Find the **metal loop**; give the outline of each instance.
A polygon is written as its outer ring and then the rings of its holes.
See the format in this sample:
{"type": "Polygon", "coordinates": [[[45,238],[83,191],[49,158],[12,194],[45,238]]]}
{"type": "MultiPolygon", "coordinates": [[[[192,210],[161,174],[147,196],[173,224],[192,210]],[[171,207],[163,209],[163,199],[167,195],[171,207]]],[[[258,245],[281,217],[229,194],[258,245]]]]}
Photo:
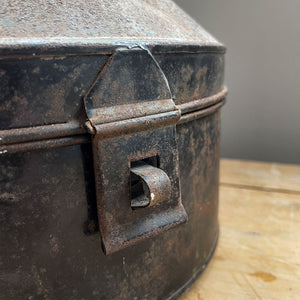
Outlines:
{"type": "Polygon", "coordinates": [[[141,164],[131,169],[131,173],[135,175],[143,183],[143,187],[144,193],[141,195],[131,200],[131,207],[134,208],[149,207],[168,199],[171,195],[171,183],[169,178],[167,174],[162,170],[151,165],[145,163],[141,163],[141,164]]]}

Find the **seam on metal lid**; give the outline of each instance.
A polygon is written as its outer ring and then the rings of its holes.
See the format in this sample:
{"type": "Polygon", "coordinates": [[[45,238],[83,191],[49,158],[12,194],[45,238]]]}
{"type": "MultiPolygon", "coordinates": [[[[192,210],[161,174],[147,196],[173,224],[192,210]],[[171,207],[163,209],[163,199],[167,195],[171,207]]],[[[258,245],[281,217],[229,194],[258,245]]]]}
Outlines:
{"type": "MultiPolygon", "coordinates": [[[[34,127],[0,130],[0,155],[6,155],[13,153],[38,149],[60,147],[86,143],[90,143],[90,135],[87,134],[88,130],[81,123],[72,123],[54,124],[34,127]]],[[[177,123],[180,124],[201,118],[213,113],[223,106],[225,102],[225,98],[227,94],[227,89],[224,87],[222,91],[212,96],[192,101],[189,103],[182,105],[178,105],[178,108],[186,112],[190,110],[187,107],[195,108],[200,107],[202,109],[183,114],[177,123]],[[205,106],[201,105],[201,102],[205,103],[205,106]]]]}

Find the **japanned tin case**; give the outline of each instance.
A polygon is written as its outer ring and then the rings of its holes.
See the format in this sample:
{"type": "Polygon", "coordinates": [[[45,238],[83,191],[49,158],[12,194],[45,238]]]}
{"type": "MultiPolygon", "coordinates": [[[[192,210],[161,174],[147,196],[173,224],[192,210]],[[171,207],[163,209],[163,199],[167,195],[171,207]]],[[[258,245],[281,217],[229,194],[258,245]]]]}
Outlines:
{"type": "Polygon", "coordinates": [[[0,161],[1,190],[0,195],[0,283],[1,299],[163,299],[176,298],[205,268],[215,248],[218,237],[218,190],[220,123],[220,108],[224,102],[226,90],[223,85],[224,47],[205,31],[171,1],[134,0],[118,1],[42,1],[4,0],[0,8],[0,78],[0,161]]]}

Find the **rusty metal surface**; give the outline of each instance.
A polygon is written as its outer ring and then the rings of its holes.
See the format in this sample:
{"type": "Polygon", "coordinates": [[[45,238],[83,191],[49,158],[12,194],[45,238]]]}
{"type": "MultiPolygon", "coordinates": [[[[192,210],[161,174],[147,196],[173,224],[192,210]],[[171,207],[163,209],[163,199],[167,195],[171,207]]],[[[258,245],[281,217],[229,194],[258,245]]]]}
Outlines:
{"type": "Polygon", "coordinates": [[[186,53],[183,55],[155,55],[155,57],[166,77],[167,77],[174,101],[178,105],[215,95],[220,92],[223,87],[224,79],[224,54],[205,52],[200,54],[194,53],[186,53]]]}
{"type": "MultiPolygon", "coordinates": [[[[2,155],[33,150],[66,146],[86,143],[90,143],[90,139],[89,135],[81,135],[87,131],[93,134],[96,130],[92,127],[85,129],[82,125],[74,123],[67,123],[63,124],[59,124],[6,130],[0,130],[0,154],[2,155]]],[[[200,106],[201,110],[197,110],[192,113],[188,113],[182,114],[177,124],[179,124],[193,120],[207,115],[213,113],[221,107],[225,103],[225,99],[227,92],[226,87],[222,92],[216,95],[198,100],[192,101],[185,108],[185,104],[176,106],[182,113],[187,109],[195,110],[194,109],[200,106]]]]}
{"type": "Polygon", "coordinates": [[[1,182],[7,183],[1,194],[1,225],[1,234],[2,272],[1,290],[8,299],[21,297],[46,298],[119,299],[135,298],[142,294],[145,299],[159,299],[166,295],[171,295],[197,272],[202,270],[217,236],[217,200],[219,129],[219,113],[178,126],[177,130],[180,161],[182,199],[190,218],[189,223],[180,229],[171,231],[136,246],[132,249],[125,250],[106,258],[99,251],[99,234],[89,235],[95,230],[94,225],[97,221],[96,216],[91,216],[88,207],[94,207],[93,192],[85,189],[89,184],[84,184],[84,168],[89,168],[85,182],[91,181],[92,165],[83,166],[80,147],[64,148],[24,153],[7,157],[1,161],[1,182]],[[59,165],[63,171],[63,177],[57,171],[59,165]],[[174,270],[169,268],[170,264],[174,266],[174,270]],[[166,282],[166,286],[162,286],[161,282],[166,282]],[[72,286],[79,281],[80,285],[72,286]]]}
{"type": "Polygon", "coordinates": [[[110,57],[95,79],[84,98],[85,107],[89,120],[98,124],[107,123],[162,113],[177,110],[173,101],[167,80],[159,65],[148,48],[135,47],[133,48],[119,48],[110,57]]]}
{"type": "Polygon", "coordinates": [[[180,109],[182,117],[184,115],[187,117],[189,113],[202,110],[209,107],[212,107],[217,104],[224,101],[227,95],[228,91],[226,87],[223,87],[221,91],[211,96],[202,98],[203,99],[198,99],[191,101],[186,102],[178,105],[176,106],[180,109]]]}
{"type": "Polygon", "coordinates": [[[156,129],[131,134],[126,136],[118,136],[111,139],[104,139],[95,135],[93,145],[96,187],[96,191],[98,196],[98,212],[100,229],[104,251],[108,254],[137,243],[144,239],[160,234],[166,230],[185,222],[187,218],[186,213],[182,205],[179,187],[178,153],[175,141],[175,129],[173,125],[155,130],[156,129]],[[130,162],[138,161],[155,156],[159,157],[159,168],[166,172],[172,183],[171,197],[159,205],[139,210],[132,210],[130,205],[131,197],[128,183],[130,174],[129,166],[130,162]],[[111,155],[114,153],[118,153],[118,155],[111,155]]]}
{"type": "Polygon", "coordinates": [[[5,145],[36,141],[46,140],[58,138],[83,134],[86,132],[85,128],[78,123],[67,123],[63,124],[54,124],[46,126],[40,126],[25,128],[20,128],[0,131],[0,146],[5,145]]]}
{"type": "MultiPolygon", "coordinates": [[[[1,234],[1,291],[10,299],[24,297],[42,298],[125,299],[137,297],[160,299],[175,295],[178,288],[183,286],[204,268],[215,244],[218,230],[217,217],[217,196],[219,141],[219,115],[217,111],[224,102],[226,91],[221,92],[223,75],[212,77],[207,73],[206,90],[197,84],[192,72],[186,77],[178,76],[172,79],[173,74],[167,69],[162,56],[155,56],[167,78],[175,104],[180,103],[172,114],[165,112],[159,115],[159,105],[154,111],[156,116],[154,122],[151,115],[117,122],[102,123],[98,125],[107,141],[106,149],[112,146],[108,141],[118,133],[128,135],[137,130],[146,130],[140,141],[131,142],[122,138],[117,142],[120,146],[109,151],[106,169],[113,168],[109,159],[129,145],[142,144],[143,140],[152,140],[147,153],[135,158],[140,159],[158,154],[150,146],[163,145],[166,141],[165,137],[176,136],[179,155],[180,183],[183,204],[189,217],[189,222],[164,233],[106,257],[101,253],[98,226],[97,206],[95,196],[96,191],[93,173],[93,161],[89,137],[83,128],[86,119],[82,116],[83,105],[80,105],[80,95],[88,91],[91,84],[109,57],[83,56],[77,59],[70,57],[60,59],[8,60],[1,61],[0,68],[5,67],[1,105],[3,119],[1,119],[3,141],[0,158],[1,162],[1,208],[0,212],[1,234]],[[176,131],[165,128],[163,135],[148,135],[149,121],[159,127],[178,122],[176,131]],[[191,91],[187,89],[175,89],[181,79],[188,80],[190,75],[192,93],[191,104],[186,104],[191,91]],[[38,65],[43,66],[43,77],[33,71],[38,65]],[[8,90],[9,77],[16,78],[8,90]],[[63,71],[51,72],[53,64],[57,64],[55,68],[63,71]],[[61,146],[70,146],[56,149],[41,149],[61,146]],[[84,146],[72,146],[72,144],[89,143],[84,146]],[[76,82],[80,82],[81,90],[77,90],[76,82]],[[90,68],[92,74],[84,76],[90,68]],[[180,117],[181,106],[185,113],[180,117]],[[71,80],[66,84],[65,75],[71,80]],[[97,63],[94,69],[88,66],[97,63]],[[39,127],[32,125],[50,124],[39,127]],[[175,272],[170,265],[181,272],[175,272]],[[79,281],[83,287],[76,286],[79,281]],[[209,94],[205,99],[200,96],[209,94]],[[32,93],[36,88],[39,93],[32,93]],[[217,89],[220,94],[213,94],[217,89]],[[79,73],[74,73],[77,67],[79,73]],[[23,69],[21,73],[15,71],[23,69]],[[46,71],[48,67],[49,78],[46,71]]],[[[155,216],[155,206],[137,209],[144,220],[148,213],[142,209],[152,209],[154,224],[159,226],[159,220],[164,220],[165,224],[175,225],[186,220],[178,217],[183,213],[175,209],[155,216]]],[[[193,64],[186,64],[187,71],[191,68],[201,70],[201,64],[206,60],[193,60],[193,64]]],[[[185,54],[177,57],[182,65],[180,74],[184,69],[185,54]]],[[[129,214],[133,214],[128,196],[129,214]]],[[[119,172],[113,173],[108,176],[120,176],[119,172]]],[[[148,107],[141,105],[139,111],[148,107]]]]}
{"type": "Polygon", "coordinates": [[[87,2],[78,0],[73,1],[67,0],[62,1],[54,0],[39,1],[29,0],[17,0],[13,1],[3,0],[0,7],[0,48],[10,47],[8,48],[29,47],[36,44],[43,48],[48,48],[60,46],[74,46],[88,49],[92,46],[117,45],[143,44],[160,45],[165,44],[176,45],[197,45],[213,47],[216,52],[219,48],[224,52],[224,47],[219,43],[198,24],[188,16],[174,3],[168,0],[155,1],[151,0],[127,0],[121,1],[113,0],[92,0],[87,2]]]}
{"type": "Polygon", "coordinates": [[[219,148],[219,111],[206,117],[177,126],[177,138],[179,157],[182,201],[189,216],[189,222],[163,234],[106,257],[99,248],[99,233],[93,229],[97,221],[93,178],[90,174],[93,172],[91,148],[90,144],[85,145],[88,149],[84,150],[77,146],[27,152],[0,157],[1,165],[0,253],[1,251],[0,288],[6,299],[22,299],[32,297],[32,299],[129,299],[162,299],[172,295],[205,265],[217,237],[218,227],[217,219],[219,148]]]}
{"type": "Polygon", "coordinates": [[[15,153],[23,152],[42,149],[54,148],[63,147],[81,144],[90,143],[91,139],[88,135],[80,135],[72,137],[67,137],[55,139],[43,140],[39,141],[29,142],[18,144],[12,144],[8,145],[0,146],[0,155],[3,156],[15,153]]]}
{"type": "Polygon", "coordinates": [[[16,59],[0,60],[0,129],[2,130],[49,125],[61,123],[76,122],[81,119],[83,110],[82,103],[82,98],[99,71],[107,60],[107,56],[100,56],[59,57],[28,59],[16,59]]]}
{"type": "Polygon", "coordinates": [[[212,114],[217,111],[225,104],[226,100],[224,98],[223,101],[221,101],[218,103],[207,108],[187,114],[183,115],[178,122],[178,124],[180,124],[192,121],[206,116],[212,114]]]}
{"type": "MultiPolygon", "coordinates": [[[[183,104],[176,106],[179,111],[181,106],[186,113],[181,116],[175,110],[173,120],[168,117],[171,123],[178,122],[176,134],[179,156],[180,182],[183,204],[189,217],[189,222],[169,231],[106,257],[101,253],[100,246],[95,191],[95,183],[93,179],[93,162],[90,144],[80,147],[71,145],[79,143],[90,143],[88,135],[82,135],[84,120],[80,113],[75,113],[83,123],[69,123],[22,129],[14,129],[2,130],[4,141],[1,147],[8,152],[0,156],[1,164],[1,206],[0,215],[1,231],[0,237],[2,258],[1,265],[1,290],[8,300],[23,297],[42,298],[125,299],[137,297],[159,299],[176,296],[179,287],[183,287],[204,268],[215,246],[218,231],[217,216],[217,192],[219,148],[219,115],[217,111],[224,102],[220,95],[215,96],[195,100],[190,104],[183,104]],[[44,148],[68,146],[63,148],[38,150],[44,148]],[[79,281],[83,287],[76,286],[79,281]],[[206,108],[197,111],[197,107],[206,108]],[[19,151],[26,152],[12,154],[19,151]]],[[[125,135],[138,130],[146,130],[138,144],[144,139],[149,141],[148,127],[152,117],[148,116],[96,125],[103,129],[103,135],[108,141],[105,148],[110,147],[109,139],[116,135],[116,131],[125,135]]],[[[172,225],[177,224],[176,216],[183,215],[178,210],[170,211],[166,210],[166,214],[159,214],[155,222],[162,220],[172,225]]],[[[151,145],[165,143],[165,138],[176,133],[165,129],[165,135],[151,137],[150,150],[136,159],[157,154],[151,152],[151,145]]],[[[106,169],[115,168],[110,163],[111,155],[135,143],[123,139],[127,146],[113,147],[108,157],[106,169]]],[[[169,113],[156,114],[155,126],[167,126],[165,117],[169,113]]],[[[13,120],[20,122],[17,117],[24,109],[15,105],[17,109],[8,121],[13,120]]],[[[37,114],[29,124],[40,123],[41,117],[37,114]]],[[[129,213],[132,213],[129,195],[128,200],[129,213]]],[[[58,106],[48,106],[54,113],[58,106]]],[[[21,92],[22,85],[18,85],[17,92],[21,92]]],[[[112,177],[121,175],[112,171],[112,177]]],[[[169,83],[172,75],[168,74],[167,78],[169,83]]],[[[136,209],[146,215],[142,210],[150,208],[136,209]]],[[[186,90],[177,95],[185,95],[186,90]]],[[[225,89],[221,95],[226,95],[225,89]]],[[[14,106],[4,106],[10,109],[14,106]]],[[[88,82],[85,90],[89,89],[88,82]]]]}
{"type": "Polygon", "coordinates": [[[136,186],[140,184],[142,188],[140,192],[135,195],[131,199],[131,208],[135,209],[138,208],[149,207],[168,200],[171,196],[171,182],[167,174],[161,169],[155,166],[142,162],[137,164],[132,168],[130,170],[131,181],[135,182],[133,188],[137,190],[136,186]]]}
{"type": "Polygon", "coordinates": [[[89,121],[94,129],[93,134],[93,152],[99,226],[104,254],[110,254],[162,233],[187,221],[187,216],[181,201],[178,160],[178,155],[175,126],[180,117],[180,112],[173,102],[168,82],[159,65],[148,49],[143,48],[117,49],[101,71],[84,98],[85,107],[89,121]],[[150,165],[132,172],[137,172],[147,187],[142,202],[149,199],[149,203],[140,204],[144,209],[133,210],[132,203],[138,205],[138,201],[131,199],[129,183],[132,171],[131,165],[138,162],[143,163],[151,157],[156,157],[158,163],[154,169],[150,165]],[[149,173],[149,169],[153,171],[153,177],[149,173]],[[164,183],[169,181],[170,187],[164,183]],[[131,109],[132,105],[137,108],[131,109]]]}
{"type": "MultiPolygon", "coordinates": [[[[82,115],[82,98],[87,92],[92,82],[96,79],[109,57],[105,55],[70,57],[66,56],[54,57],[41,57],[33,59],[10,59],[0,60],[0,130],[66,123],[78,123],[78,119],[85,119],[82,115]]],[[[193,100],[205,103],[205,99],[218,93],[223,87],[223,73],[224,63],[219,54],[207,53],[195,54],[187,54],[154,55],[167,78],[175,104],[179,105],[193,100]]]]}
{"type": "MultiPolygon", "coordinates": [[[[90,135],[83,135],[69,136],[73,133],[78,133],[84,131],[81,126],[78,125],[78,128],[66,131],[66,137],[56,138],[61,135],[61,131],[55,131],[62,125],[63,128],[68,127],[69,124],[57,124],[60,126],[51,126],[50,132],[54,134],[54,138],[50,139],[43,139],[35,141],[29,141],[32,139],[27,140],[26,137],[32,130],[34,134],[38,134],[35,136],[39,136],[39,127],[29,128],[25,130],[25,135],[23,135],[23,130],[19,130],[15,131],[14,129],[10,130],[6,130],[0,131],[0,139],[2,136],[11,142],[23,140],[25,141],[22,143],[4,143],[0,145],[0,155],[7,155],[19,152],[22,152],[34,150],[51,148],[62,147],[80,144],[91,143],[90,135]],[[16,133],[21,134],[17,138],[16,133]],[[11,137],[10,136],[11,130],[13,133],[11,137]]],[[[182,115],[178,122],[180,124],[194,120],[205,116],[213,113],[219,109],[220,107],[224,105],[225,101],[223,98],[220,102],[203,110],[188,114],[182,115]]],[[[91,128],[92,132],[95,129],[91,128]]]]}

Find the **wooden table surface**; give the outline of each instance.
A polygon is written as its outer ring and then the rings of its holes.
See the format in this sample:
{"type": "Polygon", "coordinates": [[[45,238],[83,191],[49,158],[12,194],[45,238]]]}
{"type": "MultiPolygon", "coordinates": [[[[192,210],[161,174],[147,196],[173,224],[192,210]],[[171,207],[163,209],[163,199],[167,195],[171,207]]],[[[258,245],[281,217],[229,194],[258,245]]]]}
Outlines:
{"type": "Polygon", "coordinates": [[[219,209],[220,235],[216,251],[211,261],[204,272],[180,298],[180,300],[225,299],[300,299],[300,166],[224,159],[221,161],[220,180],[220,205],[219,209]]]}

